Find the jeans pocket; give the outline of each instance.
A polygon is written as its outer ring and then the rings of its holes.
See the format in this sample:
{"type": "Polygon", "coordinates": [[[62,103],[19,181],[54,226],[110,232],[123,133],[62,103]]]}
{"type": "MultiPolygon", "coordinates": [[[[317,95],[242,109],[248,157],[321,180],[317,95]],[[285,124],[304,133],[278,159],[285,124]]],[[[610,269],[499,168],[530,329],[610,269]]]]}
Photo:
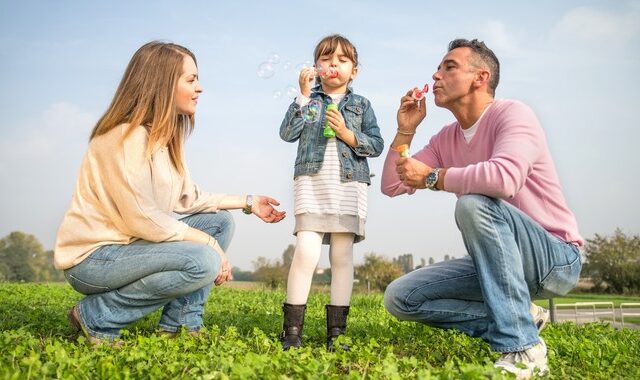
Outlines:
{"type": "Polygon", "coordinates": [[[107,292],[111,290],[107,287],[103,286],[93,285],[84,281],[79,279],[72,274],[67,269],[64,273],[66,279],[73,288],[80,293],[87,295],[107,292]]]}
{"type": "Polygon", "coordinates": [[[559,296],[566,295],[569,291],[575,287],[578,282],[582,265],[580,256],[577,252],[573,261],[566,265],[554,266],[548,275],[541,282],[537,296],[545,298],[550,298],[554,296],[559,296]]]}

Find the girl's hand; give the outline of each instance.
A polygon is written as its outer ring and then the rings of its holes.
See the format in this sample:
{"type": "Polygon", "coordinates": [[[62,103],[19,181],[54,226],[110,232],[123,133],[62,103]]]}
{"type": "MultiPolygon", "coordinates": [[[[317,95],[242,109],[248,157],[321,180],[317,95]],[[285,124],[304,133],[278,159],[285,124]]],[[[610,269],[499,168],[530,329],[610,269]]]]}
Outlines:
{"type": "Polygon", "coordinates": [[[312,84],[315,81],[316,73],[315,69],[312,67],[306,67],[301,70],[299,78],[300,93],[306,97],[310,97],[312,84]]]}
{"type": "Polygon", "coordinates": [[[272,198],[258,195],[253,197],[252,213],[254,214],[262,220],[268,223],[276,223],[280,221],[286,217],[286,213],[284,211],[280,211],[276,210],[273,206],[279,206],[280,204],[278,201],[272,198]]]}
{"type": "Polygon", "coordinates": [[[325,117],[328,122],[330,128],[334,130],[336,134],[336,138],[338,138],[343,141],[349,146],[354,147],[357,145],[357,141],[353,132],[346,127],[345,121],[340,111],[336,110],[328,110],[325,117]]]}

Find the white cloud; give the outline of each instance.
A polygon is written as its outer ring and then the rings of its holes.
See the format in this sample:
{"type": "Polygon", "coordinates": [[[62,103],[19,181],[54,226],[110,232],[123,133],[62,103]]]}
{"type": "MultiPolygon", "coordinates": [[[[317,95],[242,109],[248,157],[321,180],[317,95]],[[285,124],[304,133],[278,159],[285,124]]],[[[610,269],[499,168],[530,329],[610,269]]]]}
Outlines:
{"type": "Polygon", "coordinates": [[[96,119],[91,113],[82,110],[74,104],[59,102],[52,105],[37,118],[24,121],[23,125],[13,125],[10,129],[22,131],[17,137],[10,137],[3,136],[0,140],[0,168],[16,160],[55,159],[49,156],[55,155],[57,150],[67,150],[70,143],[86,142],[91,128],[96,119]]]}
{"type": "Polygon", "coordinates": [[[573,42],[581,43],[614,45],[625,44],[637,38],[640,33],[640,8],[632,3],[630,8],[625,11],[615,13],[610,11],[606,11],[588,7],[581,7],[571,10],[562,17],[552,32],[552,37],[573,42]]]}

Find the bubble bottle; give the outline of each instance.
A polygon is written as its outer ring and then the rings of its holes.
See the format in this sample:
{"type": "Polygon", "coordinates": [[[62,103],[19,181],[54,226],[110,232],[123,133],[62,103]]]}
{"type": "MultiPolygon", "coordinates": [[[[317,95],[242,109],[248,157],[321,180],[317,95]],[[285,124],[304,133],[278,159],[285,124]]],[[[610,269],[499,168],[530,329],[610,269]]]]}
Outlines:
{"type": "Polygon", "coordinates": [[[409,145],[407,144],[401,144],[395,148],[399,153],[401,157],[409,157],[409,145]]]}
{"type": "Polygon", "coordinates": [[[336,136],[335,132],[329,125],[328,120],[326,120],[326,111],[334,110],[338,110],[338,106],[334,103],[330,103],[326,106],[325,113],[325,120],[323,133],[324,137],[329,138],[334,137],[336,136]]]}

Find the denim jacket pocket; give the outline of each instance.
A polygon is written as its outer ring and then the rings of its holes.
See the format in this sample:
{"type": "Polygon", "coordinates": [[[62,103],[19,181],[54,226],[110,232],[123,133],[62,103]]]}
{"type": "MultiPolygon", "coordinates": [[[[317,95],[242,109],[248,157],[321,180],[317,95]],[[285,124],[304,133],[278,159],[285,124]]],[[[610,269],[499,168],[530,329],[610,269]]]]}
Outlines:
{"type": "Polygon", "coordinates": [[[361,128],[362,120],[364,111],[363,107],[354,105],[346,105],[345,108],[345,118],[348,125],[353,129],[360,130],[361,128]]]}
{"type": "Polygon", "coordinates": [[[567,265],[554,266],[547,276],[541,281],[537,295],[538,297],[547,298],[558,296],[566,295],[569,291],[575,287],[579,279],[582,266],[579,252],[577,253],[575,259],[567,265]]]}

